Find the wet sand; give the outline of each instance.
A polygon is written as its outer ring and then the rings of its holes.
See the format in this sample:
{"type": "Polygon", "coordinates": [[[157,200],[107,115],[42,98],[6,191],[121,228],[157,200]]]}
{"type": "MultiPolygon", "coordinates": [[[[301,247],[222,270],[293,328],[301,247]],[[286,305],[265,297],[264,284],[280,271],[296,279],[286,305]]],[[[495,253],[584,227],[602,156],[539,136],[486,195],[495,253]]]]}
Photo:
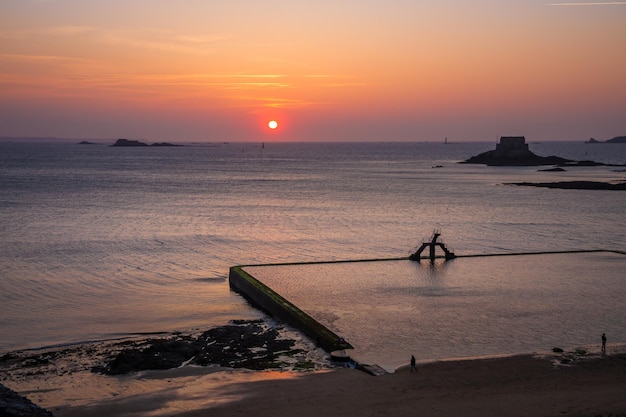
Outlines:
{"type": "Polygon", "coordinates": [[[572,353],[554,354],[540,357],[531,355],[458,361],[443,361],[418,365],[418,371],[412,374],[407,367],[394,373],[375,377],[358,370],[343,368],[319,370],[314,372],[225,370],[218,367],[184,367],[172,370],[139,372],[121,376],[95,374],[69,360],[54,367],[24,369],[7,372],[0,369],[1,382],[59,417],[82,416],[177,416],[182,417],[254,415],[260,417],[339,415],[352,416],[407,415],[444,416],[626,416],[626,355],[621,348],[602,358],[597,351],[581,357],[572,353]],[[561,363],[564,358],[574,358],[570,364],[561,363]]]}
{"type": "Polygon", "coordinates": [[[186,417],[247,415],[272,416],[378,416],[493,416],[626,416],[626,356],[616,356],[581,362],[571,366],[555,368],[549,360],[523,356],[514,358],[433,363],[419,367],[417,373],[411,373],[406,368],[393,374],[375,377],[345,369],[324,374],[307,376],[289,381],[269,381],[242,385],[239,389],[247,396],[243,400],[217,406],[209,411],[203,410],[181,414],[186,417]]]}

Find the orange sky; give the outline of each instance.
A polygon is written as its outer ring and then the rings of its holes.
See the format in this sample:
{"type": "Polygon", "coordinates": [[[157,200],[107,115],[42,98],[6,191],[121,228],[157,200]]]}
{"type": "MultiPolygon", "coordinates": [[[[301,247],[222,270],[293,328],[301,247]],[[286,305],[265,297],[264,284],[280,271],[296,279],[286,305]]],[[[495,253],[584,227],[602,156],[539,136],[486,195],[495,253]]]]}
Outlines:
{"type": "Polygon", "coordinates": [[[0,136],[51,136],[77,138],[133,138],[176,141],[337,140],[419,140],[494,141],[499,135],[524,135],[531,140],[605,140],[626,132],[626,2],[598,2],[572,3],[529,0],[424,1],[408,0],[315,1],[109,0],[105,2],[85,0],[0,0],[0,136]],[[280,127],[270,133],[267,120],[278,119],[280,127]]]}

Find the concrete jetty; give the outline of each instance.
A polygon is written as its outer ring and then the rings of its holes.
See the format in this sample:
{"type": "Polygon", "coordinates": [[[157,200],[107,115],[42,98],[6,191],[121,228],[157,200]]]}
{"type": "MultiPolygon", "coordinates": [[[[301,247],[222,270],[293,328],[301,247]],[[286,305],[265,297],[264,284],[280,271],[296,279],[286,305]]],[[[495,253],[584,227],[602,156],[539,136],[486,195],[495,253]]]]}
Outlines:
{"type": "Polygon", "coordinates": [[[241,294],[254,305],[265,311],[284,322],[297,328],[310,338],[316,342],[316,344],[328,352],[339,351],[354,348],[348,342],[315,320],[296,306],[243,270],[243,266],[235,266],[230,268],[229,277],[229,285],[235,291],[241,294]]]}
{"type": "MultiPolygon", "coordinates": [[[[242,265],[230,267],[229,282],[231,289],[242,295],[254,306],[301,331],[319,346],[329,353],[331,357],[336,356],[336,360],[350,362],[358,368],[376,376],[386,371],[374,364],[361,364],[354,358],[358,356],[358,346],[354,347],[340,335],[331,330],[274,290],[253,276],[254,272],[248,272],[247,268],[260,267],[309,265],[322,264],[359,263],[413,260],[419,262],[423,261],[419,255],[428,248],[432,250],[428,259],[443,258],[446,254],[437,256],[434,252],[436,248],[443,249],[439,240],[440,234],[436,230],[431,239],[423,244],[418,253],[417,259],[412,255],[407,257],[380,259],[372,259],[337,261],[283,263],[256,265],[242,265]]],[[[593,249],[591,250],[575,250],[509,253],[456,255],[452,251],[448,250],[446,259],[494,256],[522,256],[576,253],[585,253],[602,252],[626,255],[623,251],[593,249]]],[[[292,278],[298,279],[297,275],[292,278]]]]}

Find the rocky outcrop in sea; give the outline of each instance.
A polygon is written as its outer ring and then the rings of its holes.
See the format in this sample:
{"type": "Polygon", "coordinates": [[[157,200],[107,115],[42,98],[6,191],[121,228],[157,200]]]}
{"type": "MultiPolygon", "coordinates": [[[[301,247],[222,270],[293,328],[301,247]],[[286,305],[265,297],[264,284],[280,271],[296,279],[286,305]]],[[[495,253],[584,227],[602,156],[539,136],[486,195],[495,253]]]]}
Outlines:
{"type": "Polygon", "coordinates": [[[590,138],[586,143],[596,144],[605,143],[609,143],[609,144],[613,143],[622,144],[626,143],[626,136],[620,136],[604,141],[599,141],[593,138],[590,138]]]}
{"type": "Polygon", "coordinates": [[[561,167],[566,166],[615,166],[593,161],[575,161],[555,156],[540,156],[530,151],[523,136],[517,137],[501,137],[499,142],[496,146],[496,150],[487,151],[461,162],[471,164],[484,164],[490,166],[534,166],[553,165],[561,167]]]}
{"type": "Polygon", "coordinates": [[[149,146],[160,147],[172,147],[183,146],[166,142],[154,143],[150,145],[146,143],[136,140],[132,140],[120,138],[111,146],[114,147],[145,147],[149,146]]]}

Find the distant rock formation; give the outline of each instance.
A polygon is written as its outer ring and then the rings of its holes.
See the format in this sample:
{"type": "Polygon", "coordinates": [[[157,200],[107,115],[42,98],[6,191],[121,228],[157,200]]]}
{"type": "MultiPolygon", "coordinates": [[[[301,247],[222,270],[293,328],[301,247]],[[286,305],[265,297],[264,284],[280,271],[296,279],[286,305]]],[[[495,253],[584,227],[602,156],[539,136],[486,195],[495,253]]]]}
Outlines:
{"type": "Polygon", "coordinates": [[[484,164],[490,166],[540,166],[545,165],[568,166],[622,166],[620,165],[606,164],[589,160],[581,161],[575,161],[555,156],[551,156],[545,157],[536,155],[528,149],[528,145],[525,142],[525,137],[520,136],[518,137],[501,137],[500,141],[495,150],[485,152],[461,162],[463,163],[478,164],[484,164]]]}
{"type": "Polygon", "coordinates": [[[145,143],[141,142],[137,140],[120,139],[116,139],[118,140],[112,145],[110,146],[115,147],[130,147],[149,146],[145,143]]]}
{"type": "Polygon", "coordinates": [[[183,146],[181,145],[173,144],[166,142],[154,143],[150,145],[140,141],[136,140],[130,140],[121,138],[117,140],[112,146],[115,147],[144,147],[148,146],[163,147],[168,147],[183,146]]]}
{"type": "Polygon", "coordinates": [[[82,145],[95,145],[95,143],[88,141],[82,140],[84,141],[82,141],[77,144],[82,145]]]}
{"type": "Polygon", "coordinates": [[[593,139],[595,138],[591,138],[587,141],[585,143],[595,144],[602,143],[626,143],[626,136],[618,136],[603,142],[604,141],[600,141],[593,139]]]}
{"type": "Polygon", "coordinates": [[[159,143],[154,143],[151,145],[149,146],[162,147],[172,147],[183,146],[178,144],[173,144],[166,142],[161,142],[159,143]]]}
{"type": "Polygon", "coordinates": [[[560,182],[534,183],[529,182],[507,183],[507,185],[526,186],[560,189],[591,190],[601,190],[626,191],[626,182],[613,183],[594,181],[562,181],[560,182]]]}
{"type": "Polygon", "coordinates": [[[513,136],[511,137],[501,137],[499,142],[496,146],[495,150],[485,152],[470,158],[462,163],[479,164],[485,164],[489,166],[529,166],[552,165],[565,165],[574,162],[566,159],[555,156],[549,156],[547,157],[539,156],[530,151],[526,143],[524,136],[513,136]]]}
{"type": "Polygon", "coordinates": [[[618,136],[606,141],[606,143],[626,143],[626,136],[618,136]]]}

